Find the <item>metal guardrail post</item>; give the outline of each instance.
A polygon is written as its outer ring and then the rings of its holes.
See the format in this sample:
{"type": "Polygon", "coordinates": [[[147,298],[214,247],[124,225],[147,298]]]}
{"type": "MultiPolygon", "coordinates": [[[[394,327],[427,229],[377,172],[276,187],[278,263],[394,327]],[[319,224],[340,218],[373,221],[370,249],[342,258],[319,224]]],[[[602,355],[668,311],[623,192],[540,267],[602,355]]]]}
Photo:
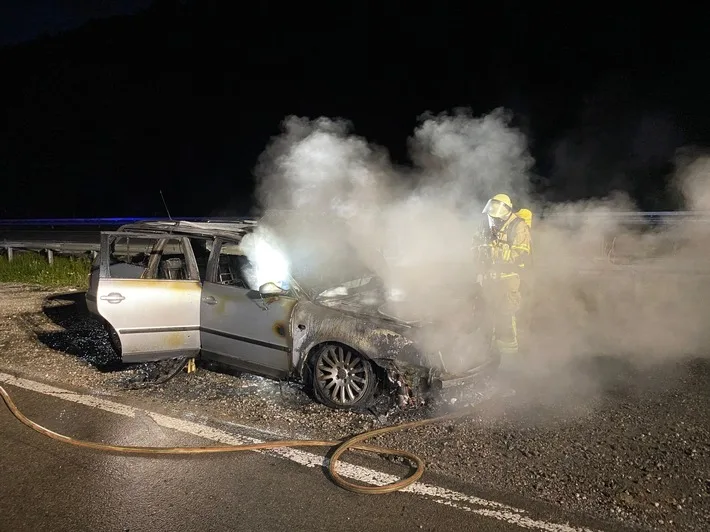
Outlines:
{"type": "Polygon", "coordinates": [[[8,247],[7,249],[8,259],[9,262],[12,262],[13,258],[13,249],[12,247],[8,247]]]}
{"type": "Polygon", "coordinates": [[[53,250],[49,249],[46,249],[47,253],[48,263],[51,265],[55,264],[54,263],[54,254],[53,250]]]}

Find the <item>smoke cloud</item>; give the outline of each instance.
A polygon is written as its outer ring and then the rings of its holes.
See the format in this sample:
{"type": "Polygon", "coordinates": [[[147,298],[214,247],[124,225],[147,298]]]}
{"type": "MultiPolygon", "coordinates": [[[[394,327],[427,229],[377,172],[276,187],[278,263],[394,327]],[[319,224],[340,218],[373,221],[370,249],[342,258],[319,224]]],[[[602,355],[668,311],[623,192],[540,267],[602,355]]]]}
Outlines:
{"type": "MultiPolygon", "coordinates": [[[[319,290],[372,273],[381,278],[391,299],[391,312],[406,320],[425,320],[433,325],[422,329],[420,340],[431,350],[440,351],[450,370],[462,369],[484,349],[476,330],[478,316],[472,312],[478,269],[471,246],[484,220],[480,210],[492,195],[503,191],[513,197],[515,210],[525,207],[533,210],[534,273],[528,299],[532,317],[529,328],[521,327],[521,340],[527,348],[521,356],[521,368],[536,376],[574,360],[601,354],[649,363],[701,354],[708,341],[705,315],[710,309],[710,276],[704,274],[702,262],[706,256],[702,226],[686,218],[658,227],[642,225],[614,214],[634,212],[637,206],[621,191],[612,191],[600,200],[550,204],[535,200],[530,184],[533,163],[524,134],[511,125],[511,114],[500,109],[479,118],[464,110],[438,115],[423,115],[408,142],[413,165],[405,168],[394,166],[385,150],[354,134],[352,124],[341,119],[288,117],[283,123],[283,133],[272,140],[256,166],[258,203],[269,233],[256,233],[254,238],[276,238],[296,275],[319,290]]],[[[710,208],[710,156],[697,154],[676,161],[676,174],[668,178],[684,198],[688,209],[699,212],[710,208]]]]}

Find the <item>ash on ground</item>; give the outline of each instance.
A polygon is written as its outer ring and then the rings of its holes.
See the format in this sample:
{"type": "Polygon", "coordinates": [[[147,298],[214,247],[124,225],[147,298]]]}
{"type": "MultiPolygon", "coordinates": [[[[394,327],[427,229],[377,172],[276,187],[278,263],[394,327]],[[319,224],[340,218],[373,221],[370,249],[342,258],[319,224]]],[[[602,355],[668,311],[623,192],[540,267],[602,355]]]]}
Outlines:
{"type": "Polygon", "coordinates": [[[374,414],[334,411],[314,402],[301,386],[242,374],[233,374],[202,365],[194,373],[178,372],[174,378],[159,386],[143,386],[156,368],[150,365],[123,366],[116,358],[104,329],[87,316],[82,293],[68,290],[59,293],[32,286],[0,283],[0,371],[127,400],[138,398],[148,408],[169,408],[187,417],[246,424],[287,437],[335,439],[398,422],[449,412],[498,392],[517,392],[482,408],[477,414],[462,419],[379,437],[373,443],[405,449],[424,457],[429,471],[462,480],[489,492],[506,492],[559,505],[569,510],[649,530],[708,530],[710,519],[710,364],[707,359],[670,363],[640,369],[616,360],[589,361],[580,371],[590,374],[601,371],[614,375],[601,387],[573,387],[560,378],[557,393],[550,393],[551,378],[538,383],[499,377],[478,388],[463,389],[428,408],[374,414]]]}

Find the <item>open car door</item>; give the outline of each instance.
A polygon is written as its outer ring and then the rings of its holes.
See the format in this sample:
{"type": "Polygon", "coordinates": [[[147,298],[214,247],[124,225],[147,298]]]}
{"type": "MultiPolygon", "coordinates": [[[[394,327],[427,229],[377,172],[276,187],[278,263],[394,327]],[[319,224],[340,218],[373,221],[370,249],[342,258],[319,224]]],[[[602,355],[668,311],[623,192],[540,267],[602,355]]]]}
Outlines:
{"type": "Polygon", "coordinates": [[[123,362],[138,362],[196,355],[200,349],[200,299],[202,287],[193,251],[188,238],[165,233],[117,232],[103,232],[101,236],[100,270],[96,296],[97,312],[109,323],[114,348],[118,350],[123,362]]]}

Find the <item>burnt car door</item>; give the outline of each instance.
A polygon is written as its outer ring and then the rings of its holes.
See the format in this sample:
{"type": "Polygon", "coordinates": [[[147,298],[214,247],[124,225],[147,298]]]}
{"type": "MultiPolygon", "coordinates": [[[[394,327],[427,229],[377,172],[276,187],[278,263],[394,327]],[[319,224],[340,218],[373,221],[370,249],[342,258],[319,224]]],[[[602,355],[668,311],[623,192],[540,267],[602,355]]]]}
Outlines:
{"type": "Polygon", "coordinates": [[[95,305],[100,316],[111,326],[112,341],[125,363],[196,355],[200,350],[199,320],[201,284],[193,252],[188,239],[177,235],[134,232],[103,232],[101,236],[101,248],[98,280],[95,305]]]}
{"type": "Polygon", "coordinates": [[[291,343],[289,327],[290,315],[296,300],[291,293],[268,298],[262,296],[259,291],[250,288],[247,276],[250,264],[237,243],[218,238],[214,244],[203,289],[200,312],[202,356],[255,373],[284,378],[291,371],[289,354],[291,343]]]}

